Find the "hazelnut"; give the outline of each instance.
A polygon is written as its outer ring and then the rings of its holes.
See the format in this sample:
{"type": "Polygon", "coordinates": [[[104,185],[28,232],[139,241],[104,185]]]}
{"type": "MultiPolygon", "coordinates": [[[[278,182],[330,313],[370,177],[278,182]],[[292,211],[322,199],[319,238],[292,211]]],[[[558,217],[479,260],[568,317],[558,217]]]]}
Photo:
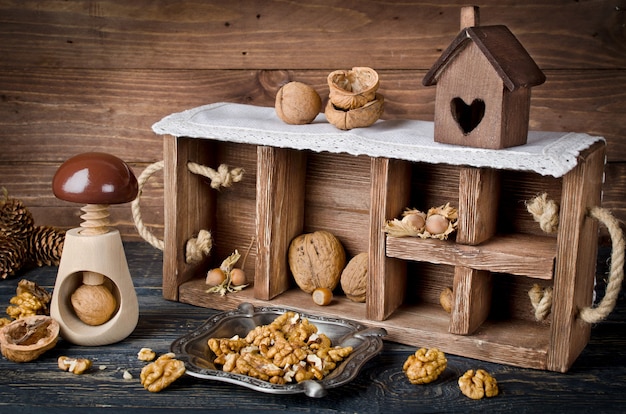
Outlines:
{"type": "Polygon", "coordinates": [[[231,282],[233,285],[238,286],[246,284],[246,276],[244,271],[240,268],[233,268],[230,272],[231,282]]]}
{"type": "Polygon", "coordinates": [[[288,124],[301,125],[311,123],[321,111],[322,105],[321,97],[314,88],[301,82],[292,81],[281,87],[276,95],[275,106],[276,113],[281,120],[288,124]]]}
{"type": "Polygon", "coordinates": [[[333,294],[331,290],[327,288],[318,288],[313,291],[312,296],[314,303],[321,306],[325,306],[331,303],[333,298],[333,294]]]}
{"type": "Polygon", "coordinates": [[[226,278],[226,276],[223,270],[219,268],[213,268],[207,272],[207,274],[205,282],[208,286],[217,286],[223,283],[226,278]]]}
{"type": "Polygon", "coordinates": [[[441,234],[445,232],[448,228],[449,224],[449,220],[445,217],[441,215],[437,214],[433,214],[426,219],[425,228],[429,233],[434,234],[441,234]]]}

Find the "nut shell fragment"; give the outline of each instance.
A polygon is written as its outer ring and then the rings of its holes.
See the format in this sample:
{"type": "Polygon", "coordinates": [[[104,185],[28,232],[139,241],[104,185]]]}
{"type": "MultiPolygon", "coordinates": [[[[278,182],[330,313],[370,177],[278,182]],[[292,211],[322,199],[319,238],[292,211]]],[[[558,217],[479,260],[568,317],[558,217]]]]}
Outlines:
{"type": "Polygon", "coordinates": [[[0,343],[2,355],[9,360],[16,362],[28,362],[36,359],[42,354],[56,345],[59,336],[60,326],[55,320],[48,316],[42,315],[35,315],[16,320],[0,329],[0,343]]]}
{"type": "Polygon", "coordinates": [[[355,128],[361,128],[370,126],[376,122],[382,115],[384,107],[384,95],[376,93],[374,100],[370,101],[363,106],[348,110],[344,110],[335,106],[331,100],[329,100],[325,109],[325,115],[329,123],[342,130],[349,130],[355,128]]]}
{"type": "Polygon", "coordinates": [[[328,76],[327,80],[329,87],[329,99],[338,109],[349,110],[361,107],[374,99],[379,85],[379,77],[376,71],[368,67],[355,67],[350,70],[338,70],[331,72],[328,76]]]}

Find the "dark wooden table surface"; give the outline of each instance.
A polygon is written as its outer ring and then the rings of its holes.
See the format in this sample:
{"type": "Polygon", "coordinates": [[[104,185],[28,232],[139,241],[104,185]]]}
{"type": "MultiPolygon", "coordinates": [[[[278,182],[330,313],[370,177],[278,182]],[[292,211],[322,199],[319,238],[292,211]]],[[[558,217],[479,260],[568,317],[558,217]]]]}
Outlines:
{"type": "MultiPolygon", "coordinates": [[[[386,341],[381,354],[367,363],[357,378],[348,385],[330,390],[325,398],[318,399],[297,395],[281,395],[265,394],[231,384],[203,380],[185,376],[160,393],[150,393],[140,385],[139,374],[145,363],[137,359],[137,352],[143,347],[150,347],[159,354],[167,352],[173,340],[199,326],[217,311],[164,300],[161,295],[162,253],[145,243],[127,243],[126,252],[140,304],[140,319],[135,331],[126,339],[116,344],[96,347],[77,346],[61,340],[56,347],[32,362],[19,364],[0,358],[0,413],[132,412],[136,413],[229,411],[262,413],[277,412],[353,413],[376,412],[394,413],[427,412],[569,412],[625,412],[626,404],[626,308],[623,293],[611,317],[593,328],[590,342],[567,374],[522,369],[448,355],[448,367],[436,382],[426,385],[411,385],[402,371],[402,365],[415,348],[386,341]],[[498,397],[475,401],[463,396],[458,389],[457,379],[466,369],[484,368],[495,376],[502,391],[498,397]],[[90,371],[82,375],[75,375],[57,369],[57,358],[62,355],[89,358],[94,364],[90,371]],[[127,370],[133,375],[133,379],[124,379],[123,374],[127,370]]],[[[8,305],[19,280],[25,277],[52,291],[56,275],[55,266],[31,270],[15,278],[0,281],[0,306],[8,305]]],[[[600,274],[604,271],[607,253],[601,250],[598,261],[600,274]]]]}

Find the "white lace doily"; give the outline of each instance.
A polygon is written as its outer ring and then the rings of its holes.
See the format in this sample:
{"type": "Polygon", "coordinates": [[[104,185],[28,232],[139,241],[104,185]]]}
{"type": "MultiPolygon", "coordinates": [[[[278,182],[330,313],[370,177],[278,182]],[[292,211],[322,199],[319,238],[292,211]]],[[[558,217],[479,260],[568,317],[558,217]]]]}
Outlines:
{"type": "Polygon", "coordinates": [[[383,157],[435,164],[466,165],[476,167],[530,171],[543,175],[561,177],[577,165],[577,157],[581,151],[604,138],[580,133],[546,132],[530,131],[526,145],[497,150],[475,148],[436,143],[433,139],[434,123],[425,121],[409,120],[379,121],[369,127],[342,131],[327,122],[322,113],[309,125],[290,125],[283,122],[277,117],[274,108],[231,103],[215,103],[172,114],[155,123],[152,128],[155,133],[179,137],[202,138],[215,140],[322,152],[345,153],[357,156],[383,157]]]}

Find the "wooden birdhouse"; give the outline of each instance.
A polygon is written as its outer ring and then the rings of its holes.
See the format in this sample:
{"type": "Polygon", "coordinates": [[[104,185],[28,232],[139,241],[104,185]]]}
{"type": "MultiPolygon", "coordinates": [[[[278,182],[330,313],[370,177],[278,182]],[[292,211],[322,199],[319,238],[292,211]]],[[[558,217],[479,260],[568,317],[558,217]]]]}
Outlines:
{"type": "Polygon", "coordinates": [[[423,84],[429,86],[436,84],[436,94],[434,128],[434,138],[436,142],[482,148],[498,149],[525,144],[527,139],[530,105],[531,87],[542,84],[545,80],[545,76],[521,44],[505,25],[479,27],[477,7],[463,7],[461,14],[461,31],[424,77],[423,84]]]}

